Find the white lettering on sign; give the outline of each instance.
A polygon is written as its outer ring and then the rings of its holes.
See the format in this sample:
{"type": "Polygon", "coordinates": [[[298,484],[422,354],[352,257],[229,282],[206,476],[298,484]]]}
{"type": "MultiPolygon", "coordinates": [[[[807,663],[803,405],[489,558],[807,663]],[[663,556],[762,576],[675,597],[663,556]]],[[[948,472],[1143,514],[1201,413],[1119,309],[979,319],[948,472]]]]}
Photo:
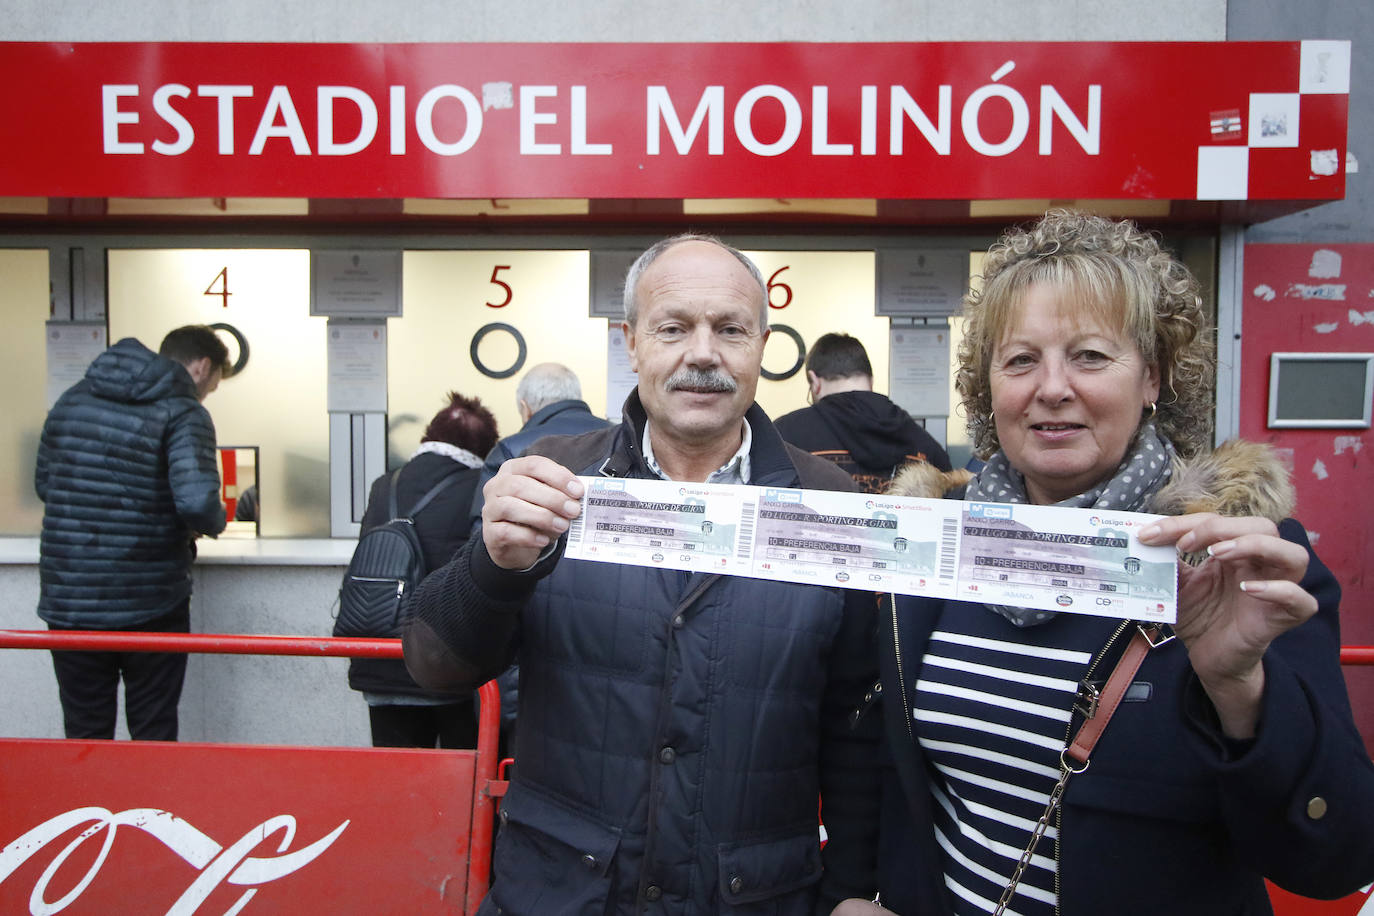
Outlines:
{"type": "Polygon", "coordinates": [[[257,892],[259,887],[300,870],[328,849],[351,822],[346,820],[318,841],[292,852],[286,852],[295,837],[296,820],[289,815],[277,815],[254,827],[226,848],[171,812],[150,808],[131,809],[116,813],[101,807],[83,807],[55,816],[0,849],[0,884],[48,844],[77,828],[85,828],[54,857],[37,881],[29,897],[29,912],[37,916],[60,913],[81,896],[98,874],[122,825],[139,829],[160,841],[200,873],[167,911],[167,916],[191,916],[221,883],[254,887],[241,896],[229,912],[238,913],[257,892]],[[67,860],[90,838],[104,833],[103,843],[85,874],[63,897],[51,901],[47,899],[48,887],[67,860]],[[278,832],[284,834],[276,846],[277,856],[257,857],[248,855],[278,832]]]}
{"type": "Polygon", "coordinates": [[[937,106],[937,122],[933,123],[903,86],[892,86],[890,93],[890,149],[893,155],[901,155],[903,151],[904,125],[906,120],[910,120],[936,153],[943,156],[951,155],[951,130],[952,86],[942,85],[938,87],[937,106]]]}
{"type": "MultiPolygon", "coordinates": [[[[963,101],[959,126],[965,143],[975,154],[1002,157],[1019,149],[1027,139],[1031,124],[1030,106],[1023,94],[1012,86],[990,83],[975,90],[963,101]],[[990,139],[984,136],[980,121],[985,104],[1004,104],[1012,119],[1005,137],[990,139]]],[[[735,106],[733,126],[738,144],[755,155],[776,156],[791,149],[802,131],[803,111],[796,97],[782,86],[762,85],[747,90],[735,106]],[[770,142],[758,139],[751,122],[755,106],[763,99],[771,99],[781,104],[785,124],[778,138],[770,142]]],[[[708,155],[724,154],[724,87],[706,87],[685,130],[671,95],[665,86],[649,86],[646,99],[646,154],[662,154],[661,132],[665,127],[679,155],[689,155],[704,123],[706,130],[708,155]]],[[[935,153],[942,156],[951,155],[953,126],[953,87],[947,84],[936,87],[934,120],[904,85],[889,86],[888,111],[888,154],[903,156],[908,123],[915,129],[935,153]]],[[[1056,120],[1088,155],[1099,156],[1101,141],[1101,85],[1088,86],[1087,110],[1081,117],[1054,86],[1042,85],[1039,93],[1038,154],[1050,156],[1056,120]]],[[[836,106],[826,85],[811,87],[811,154],[817,156],[854,156],[853,142],[839,142],[830,132],[830,113],[836,106]]],[[[859,155],[876,155],[879,86],[862,86],[859,95],[859,155]]]]}
{"type": "MultiPolygon", "coordinates": [[[[289,87],[275,84],[264,96],[255,86],[163,84],[147,93],[137,84],[103,84],[101,109],[103,150],[108,155],[184,155],[203,137],[214,136],[219,155],[234,155],[237,115],[257,118],[248,155],[259,156],[287,141],[294,156],[352,157],[382,142],[390,155],[405,156],[410,125],[428,152],[447,157],[467,153],[482,139],[484,110],[517,109],[518,153],[523,156],[611,156],[614,144],[588,135],[593,103],[586,85],[521,85],[513,94],[510,82],[483,83],[481,97],[460,84],[431,86],[412,104],[407,86],[389,86],[381,103],[363,88],[344,85],[316,85],[314,137],[309,136],[289,87]],[[462,132],[435,126],[457,124],[458,118],[436,119],[436,108],[456,102],[462,107],[462,132]],[[340,120],[350,125],[349,136],[339,136],[340,120]],[[202,102],[215,99],[214,117],[202,102]]],[[[727,129],[740,148],[757,157],[775,157],[795,150],[807,124],[810,129],[809,155],[819,158],[878,155],[883,95],[887,95],[887,155],[902,156],[917,137],[939,156],[951,156],[958,138],[966,149],[980,156],[1002,157],[1022,149],[1034,131],[1037,154],[1052,156],[1056,131],[1091,157],[1101,154],[1102,86],[1088,85],[1085,99],[1069,98],[1047,83],[1024,91],[999,80],[1016,69],[1010,61],[959,101],[947,83],[915,91],[904,85],[863,85],[838,96],[828,85],[811,85],[809,99],[781,85],[762,84],[744,89],[729,110],[724,86],[705,86],[698,95],[673,97],[666,85],[645,87],[645,154],[664,155],[663,133],[679,157],[704,149],[708,156],[724,155],[727,129]]]]}
{"type": "Polygon", "coordinates": [[[613,151],[612,144],[606,143],[587,143],[587,90],[585,86],[573,86],[571,90],[572,105],[571,110],[571,131],[572,135],[571,150],[572,155],[611,155],[613,151]]]}
{"type": "MultiPolygon", "coordinates": [[[[415,117],[416,129],[424,146],[439,155],[452,156],[468,152],[478,140],[483,126],[483,117],[481,105],[473,93],[462,86],[447,84],[430,89],[421,99],[415,117]],[[434,130],[433,113],[438,101],[447,98],[457,99],[465,108],[466,126],[463,134],[456,142],[446,143],[439,139],[434,130]]],[[[393,148],[395,137],[395,130],[393,130],[393,148]]]]}
{"type": "Polygon", "coordinates": [[[559,89],[555,86],[520,86],[520,155],[559,155],[561,151],[561,143],[537,143],[535,137],[535,128],[542,124],[556,125],[557,119],[556,113],[538,110],[537,103],[540,98],[555,98],[559,89]]]}
{"type": "Polygon", "coordinates": [[[378,123],[378,114],[376,105],[368,94],[359,89],[346,86],[322,86],[318,88],[317,121],[318,151],[320,155],[351,155],[369,146],[376,134],[378,123]],[[340,99],[346,99],[355,105],[361,117],[361,121],[357,135],[349,141],[341,143],[336,140],[333,127],[334,103],[340,99]]]}
{"type": "Polygon", "coordinates": [[[296,156],[310,155],[311,151],[289,90],[284,86],[273,86],[249,151],[250,155],[261,155],[268,139],[283,138],[288,139],[296,156]],[[282,122],[277,123],[279,114],[282,122]]]}
{"type": "Polygon", "coordinates": [[[176,84],[169,84],[158,88],[153,96],[154,110],[177,134],[174,142],[168,143],[160,139],[154,140],[152,144],[153,151],[165,155],[174,156],[185,152],[190,148],[194,139],[194,131],[190,122],[171,103],[172,97],[187,99],[191,94],[191,89],[187,86],[176,84]]]}
{"type": "Polygon", "coordinates": [[[251,98],[253,94],[252,86],[232,85],[202,85],[197,87],[197,95],[216,98],[218,102],[218,152],[222,155],[232,155],[234,151],[234,98],[251,98]]]}
{"type": "Polygon", "coordinates": [[[774,85],[755,86],[746,92],[737,103],[734,114],[734,126],[736,138],[746,150],[760,156],[776,156],[788,151],[800,135],[802,118],[801,107],[794,96],[785,88],[774,85]],[[758,140],[753,131],[752,116],[755,105],[763,99],[772,99],[781,104],[784,116],[784,125],[779,137],[771,143],[765,143],[758,140]]]}
{"type": "Polygon", "coordinates": [[[138,85],[103,85],[102,90],[102,111],[104,151],[108,154],[138,154],[144,151],[143,143],[121,142],[119,128],[120,124],[137,124],[139,120],[138,114],[119,110],[119,99],[125,97],[136,97],[140,91],[138,85]]]}
{"type": "Polygon", "coordinates": [[[687,128],[683,129],[672,100],[665,86],[648,86],[647,91],[647,127],[646,150],[648,155],[660,155],[660,122],[668,131],[678,153],[684,156],[690,152],[703,122],[707,125],[707,153],[714,156],[722,155],[724,150],[723,110],[724,106],[724,86],[709,86],[704,90],[687,128]]]}

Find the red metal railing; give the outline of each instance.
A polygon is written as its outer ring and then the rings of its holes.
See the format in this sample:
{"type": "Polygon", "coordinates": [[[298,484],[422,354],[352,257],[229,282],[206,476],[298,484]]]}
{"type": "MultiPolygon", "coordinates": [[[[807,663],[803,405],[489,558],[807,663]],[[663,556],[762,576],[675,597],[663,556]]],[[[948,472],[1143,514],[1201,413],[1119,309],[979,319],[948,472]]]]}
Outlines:
{"type": "MultiPolygon", "coordinates": [[[[0,630],[0,649],[58,649],[83,651],[180,652],[191,654],[231,654],[320,657],[403,658],[401,640],[261,635],[151,633],[147,632],[0,630]]],[[[508,782],[498,777],[498,749],[500,714],[499,690],[494,680],[479,687],[480,714],[468,866],[466,913],[475,913],[488,888],[490,871],[496,800],[505,794],[508,782]]]]}
{"type": "MultiPolygon", "coordinates": [[[[402,647],[399,639],[366,639],[265,635],[137,633],[99,631],[0,630],[0,649],[56,649],[97,651],[180,652],[195,654],[236,654],[320,657],[402,658],[402,647]]],[[[495,808],[509,785],[498,765],[499,691],[494,682],[482,685],[479,691],[481,710],[476,754],[465,913],[475,913],[489,886],[495,808]]],[[[1374,666],[1374,646],[1343,646],[1339,654],[1342,665],[1374,666]]]]}
{"type": "Polygon", "coordinates": [[[1340,660],[1343,665],[1360,666],[1374,665],[1374,646],[1342,646],[1340,654],[1340,660]]]}
{"type": "MultiPolygon", "coordinates": [[[[0,649],[9,648],[60,649],[110,651],[184,652],[194,654],[236,654],[338,657],[402,658],[401,640],[265,635],[138,633],[103,631],[0,630],[0,649]]],[[[1341,665],[1374,666],[1374,646],[1343,646],[1340,651],[1341,665]]]]}

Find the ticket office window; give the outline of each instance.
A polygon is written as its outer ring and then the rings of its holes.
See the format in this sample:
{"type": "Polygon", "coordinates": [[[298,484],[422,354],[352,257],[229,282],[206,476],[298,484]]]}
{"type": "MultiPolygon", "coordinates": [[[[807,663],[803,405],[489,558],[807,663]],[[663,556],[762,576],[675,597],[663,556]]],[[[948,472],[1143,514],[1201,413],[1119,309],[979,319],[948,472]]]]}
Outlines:
{"type": "Polygon", "coordinates": [[[46,249],[0,250],[0,313],[5,319],[5,333],[0,335],[0,390],[4,391],[5,419],[0,425],[0,536],[36,536],[40,530],[43,508],[34,489],[34,469],[39,440],[47,408],[44,380],[46,376],[45,323],[49,314],[49,257],[46,249]]]}
{"type": "Polygon", "coordinates": [[[233,493],[225,492],[228,501],[256,483],[258,499],[257,533],[265,537],[327,537],[329,533],[329,442],[326,397],[325,318],[309,316],[309,252],[301,249],[260,250],[238,249],[111,249],[108,254],[108,319],[110,343],[132,335],[154,350],[169,329],[188,324],[220,325],[234,360],[248,356],[240,372],[225,381],[203,402],[213,419],[219,444],[235,446],[235,454],[254,457],[237,465],[233,493]]]}
{"type": "Polygon", "coordinates": [[[445,404],[448,391],[478,397],[496,418],[500,435],[514,434],[521,426],[515,393],[518,381],[529,368],[543,362],[561,362],[578,374],[584,399],[599,414],[605,403],[607,342],[604,319],[588,318],[589,253],[585,250],[412,250],[404,253],[402,286],[403,318],[387,321],[388,467],[397,467],[414,453],[431,418],[445,404]]]}
{"type": "MultiPolygon", "coordinates": [[[[584,399],[595,413],[615,415],[621,404],[608,404],[609,326],[620,323],[614,319],[588,317],[590,257],[588,251],[485,251],[410,251],[405,254],[403,278],[404,317],[388,326],[389,467],[396,467],[413,453],[429,420],[442,405],[449,390],[478,395],[497,418],[500,433],[507,436],[520,428],[516,392],[519,379],[530,367],[543,362],[563,362],[579,376],[584,399]]],[[[887,319],[874,317],[874,255],[872,251],[750,251],[769,285],[769,323],[775,328],[765,347],[764,370],[772,376],[760,380],[756,398],[773,418],[805,405],[807,387],[802,365],[807,347],[824,332],[845,331],[865,341],[881,391],[887,377],[887,319]]]]}
{"type": "MultiPolygon", "coordinates": [[[[329,467],[324,318],[309,318],[309,255],[303,250],[134,249],[109,251],[109,341],[132,335],[154,348],[168,329],[191,322],[230,325],[249,347],[245,368],[206,399],[221,443],[254,449],[253,480],[240,470],[236,493],[257,482],[261,507],[256,530],[268,537],[327,537],[329,521],[329,467]]],[[[388,321],[388,466],[397,467],[413,453],[429,420],[451,390],[478,395],[495,414],[503,436],[520,428],[515,392],[523,371],[542,361],[564,362],[579,374],[585,399],[596,413],[613,413],[620,405],[607,405],[608,341],[608,319],[588,317],[589,254],[586,250],[406,251],[403,270],[403,318],[388,321]]],[[[840,330],[861,338],[870,354],[877,389],[886,392],[888,320],[874,316],[874,252],[750,250],[769,285],[769,322],[775,329],[766,346],[757,399],[774,418],[807,404],[803,363],[806,349],[823,333],[840,330]]],[[[45,409],[39,390],[28,407],[30,419],[7,430],[18,457],[10,466],[30,468],[45,409]]],[[[46,309],[46,256],[29,252],[33,289],[25,295],[33,326],[26,338],[39,341],[46,309]]],[[[27,472],[8,492],[12,501],[28,501],[27,513],[5,512],[12,534],[35,534],[42,515],[27,472]]],[[[4,367],[17,378],[43,377],[42,349],[15,346],[33,365],[10,358],[4,367]]],[[[3,293],[8,299],[22,295],[14,283],[3,293]]]]}

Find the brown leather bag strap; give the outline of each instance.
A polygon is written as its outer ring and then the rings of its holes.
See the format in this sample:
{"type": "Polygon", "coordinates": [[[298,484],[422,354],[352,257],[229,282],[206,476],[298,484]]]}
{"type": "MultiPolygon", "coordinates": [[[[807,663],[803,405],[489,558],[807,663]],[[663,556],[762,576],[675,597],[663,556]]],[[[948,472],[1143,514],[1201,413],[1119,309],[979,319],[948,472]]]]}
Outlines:
{"type": "Polygon", "coordinates": [[[1095,713],[1084,721],[1065,753],[1082,767],[1087,763],[1095,745],[1132,683],[1135,675],[1149,651],[1172,638],[1160,627],[1147,624],[1137,626],[1137,631],[1115,666],[1098,699],[1095,713]]]}
{"type": "Polygon", "coordinates": [[[1172,631],[1165,626],[1154,624],[1137,624],[1137,631],[1113,669],[1101,693],[1092,698],[1090,709],[1072,742],[1061,754],[1059,778],[1023,852],[993,912],[995,916],[1003,916],[1013,897],[1024,873],[1060,802],[1071,776],[1086,769],[1093,749],[1125,695],[1149,651],[1173,639],[1172,631]]]}

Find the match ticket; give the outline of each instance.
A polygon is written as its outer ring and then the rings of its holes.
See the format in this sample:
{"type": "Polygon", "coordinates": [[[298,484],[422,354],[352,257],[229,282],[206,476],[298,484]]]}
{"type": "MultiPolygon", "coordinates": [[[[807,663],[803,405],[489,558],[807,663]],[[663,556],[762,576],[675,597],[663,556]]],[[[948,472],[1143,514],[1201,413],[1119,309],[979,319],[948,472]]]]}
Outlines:
{"type": "Polygon", "coordinates": [[[583,513],[570,526],[565,556],[578,559],[748,576],[757,578],[1171,623],[1175,621],[1177,604],[1177,556],[1174,547],[1148,547],[1139,542],[1136,534],[1158,516],[1124,512],[748,486],[584,477],[583,513]]]}

